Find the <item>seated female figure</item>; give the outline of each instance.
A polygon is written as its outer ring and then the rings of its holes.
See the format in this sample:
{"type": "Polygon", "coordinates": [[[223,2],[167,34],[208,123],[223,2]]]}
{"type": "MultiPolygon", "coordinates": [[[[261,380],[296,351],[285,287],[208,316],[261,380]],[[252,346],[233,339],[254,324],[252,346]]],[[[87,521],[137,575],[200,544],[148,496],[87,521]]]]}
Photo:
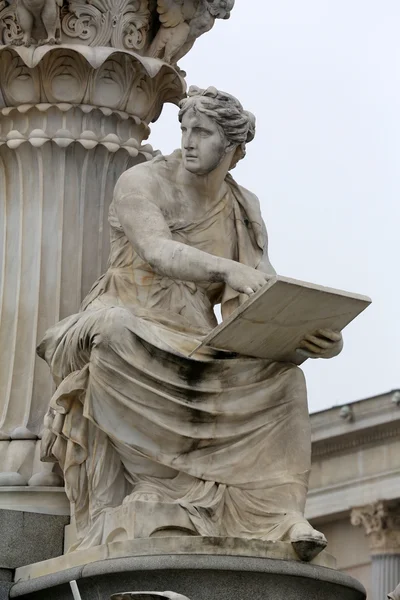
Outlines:
{"type": "MultiPolygon", "coordinates": [[[[222,536],[292,541],[320,550],[327,542],[304,518],[311,450],[310,431],[304,376],[297,366],[225,353],[211,348],[191,353],[217,323],[213,307],[220,302],[223,318],[266,283],[274,272],[267,255],[267,236],[257,197],[234,182],[228,171],[245,155],[245,146],[254,136],[255,120],[234,97],[212,88],[201,90],[194,88],[182,105],[179,117],[182,125],[182,150],[130,169],[119,178],[110,210],[111,248],[108,271],[94,284],[80,311],[49,329],[38,351],[48,363],[58,387],[46,418],[47,431],[43,439],[45,460],[58,460],[64,472],[66,489],[76,519],[79,549],[108,541],[103,526],[110,510],[124,503],[157,503],[157,529],[178,529],[162,506],[174,506],[184,513],[191,535],[222,536]]],[[[306,337],[300,351],[311,357],[330,357],[340,352],[342,344],[340,335],[330,331],[306,337]]]]}

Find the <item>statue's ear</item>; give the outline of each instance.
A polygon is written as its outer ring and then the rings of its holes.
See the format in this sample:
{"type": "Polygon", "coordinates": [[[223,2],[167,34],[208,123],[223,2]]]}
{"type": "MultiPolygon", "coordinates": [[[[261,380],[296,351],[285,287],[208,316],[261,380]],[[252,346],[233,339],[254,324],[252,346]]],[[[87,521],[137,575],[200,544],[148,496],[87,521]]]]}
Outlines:
{"type": "Polygon", "coordinates": [[[226,141],[225,150],[227,154],[237,149],[238,147],[238,145],[234,143],[230,142],[227,139],[226,141]]]}

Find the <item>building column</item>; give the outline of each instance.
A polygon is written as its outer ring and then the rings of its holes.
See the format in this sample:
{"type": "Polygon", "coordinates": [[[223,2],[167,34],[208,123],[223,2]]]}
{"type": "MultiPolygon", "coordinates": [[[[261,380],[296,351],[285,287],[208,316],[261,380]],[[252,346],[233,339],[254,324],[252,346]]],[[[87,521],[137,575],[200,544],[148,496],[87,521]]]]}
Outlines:
{"type": "Polygon", "coordinates": [[[351,515],[351,525],[364,527],[368,542],[372,563],[371,578],[372,600],[384,600],[391,591],[395,589],[400,581],[400,500],[382,501],[361,507],[353,508],[351,515]]]}

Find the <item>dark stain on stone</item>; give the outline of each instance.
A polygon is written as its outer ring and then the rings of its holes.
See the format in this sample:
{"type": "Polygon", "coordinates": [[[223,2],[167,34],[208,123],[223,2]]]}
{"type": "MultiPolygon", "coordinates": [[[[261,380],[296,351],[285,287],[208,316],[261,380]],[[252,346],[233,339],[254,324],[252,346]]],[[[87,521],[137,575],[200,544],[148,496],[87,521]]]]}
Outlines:
{"type": "Polygon", "coordinates": [[[206,372],[210,370],[210,363],[193,360],[188,360],[183,363],[180,369],[180,377],[186,382],[188,386],[195,387],[199,385],[203,380],[206,372]]]}

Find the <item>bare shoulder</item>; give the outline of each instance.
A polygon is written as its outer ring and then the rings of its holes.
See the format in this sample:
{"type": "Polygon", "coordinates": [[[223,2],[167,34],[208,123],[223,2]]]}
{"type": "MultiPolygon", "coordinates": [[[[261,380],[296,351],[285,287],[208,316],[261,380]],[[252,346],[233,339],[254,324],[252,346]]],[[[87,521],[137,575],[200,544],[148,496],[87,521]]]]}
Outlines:
{"type": "Polygon", "coordinates": [[[171,186],[174,179],[173,172],[176,167],[174,157],[160,155],[148,162],[136,165],[123,173],[118,180],[114,192],[114,201],[117,202],[127,197],[148,199],[147,200],[160,207],[164,205],[168,197],[167,190],[171,186]]]}
{"type": "Polygon", "coordinates": [[[127,196],[134,196],[140,194],[146,196],[155,192],[157,185],[157,180],[152,165],[153,161],[143,163],[130,168],[119,177],[114,190],[114,197],[117,201],[127,196]]]}

